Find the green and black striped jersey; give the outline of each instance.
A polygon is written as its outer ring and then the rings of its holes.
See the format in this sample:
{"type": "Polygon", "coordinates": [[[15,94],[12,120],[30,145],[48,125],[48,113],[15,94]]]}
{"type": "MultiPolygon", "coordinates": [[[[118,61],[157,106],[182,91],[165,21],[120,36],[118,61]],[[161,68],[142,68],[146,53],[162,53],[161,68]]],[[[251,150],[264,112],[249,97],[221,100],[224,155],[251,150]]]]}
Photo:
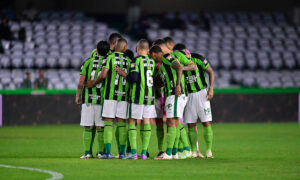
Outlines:
{"type": "Polygon", "coordinates": [[[155,90],[153,84],[153,78],[155,74],[155,70],[156,66],[155,65],[155,61],[147,56],[138,56],[132,61],[131,65],[130,72],[137,72],[139,75],[138,81],[132,84],[131,83],[130,91],[131,89],[130,98],[132,103],[139,104],[151,105],[155,104],[155,90]]]}
{"type": "Polygon", "coordinates": [[[103,94],[104,99],[108,100],[127,101],[128,101],[129,93],[129,84],[126,79],[126,78],[119,75],[118,75],[114,69],[117,65],[121,68],[126,72],[130,72],[130,67],[131,61],[132,60],[127,57],[125,57],[123,53],[119,52],[115,52],[113,53],[107,57],[106,62],[103,63],[103,68],[104,68],[108,69],[108,73],[106,78],[104,82],[104,96],[103,94]]]}
{"type": "MultiPolygon", "coordinates": [[[[175,90],[177,79],[177,74],[175,69],[171,67],[173,66],[172,65],[176,60],[173,56],[169,54],[165,54],[163,57],[161,66],[160,67],[159,72],[158,72],[164,84],[164,91],[165,97],[172,96],[170,95],[175,95],[175,90]]],[[[180,87],[181,85],[181,90],[182,94],[186,94],[186,86],[184,77],[182,74],[181,82],[180,87]]]]}
{"type": "MultiPolygon", "coordinates": [[[[94,49],[91,53],[90,58],[92,58],[98,55],[97,53],[97,49],[94,49]]],[[[110,49],[108,53],[106,54],[109,55],[113,53],[113,52],[114,51],[110,49]]]]}
{"type": "MultiPolygon", "coordinates": [[[[94,80],[98,79],[97,78],[100,74],[102,70],[102,64],[104,60],[105,62],[105,57],[101,56],[94,56],[96,57],[90,58],[83,63],[80,74],[81,75],[85,76],[86,81],[89,79],[94,80]]],[[[84,88],[81,95],[81,101],[83,104],[87,103],[100,104],[102,103],[101,98],[103,92],[102,83],[99,84],[92,88],[84,88]]]]}
{"type": "Polygon", "coordinates": [[[191,71],[185,72],[186,76],[186,80],[188,93],[192,93],[197,92],[201,90],[206,88],[208,83],[205,75],[205,71],[209,66],[209,64],[206,58],[201,55],[195,53],[191,53],[191,58],[194,63],[197,66],[197,70],[195,71],[191,71]]]}

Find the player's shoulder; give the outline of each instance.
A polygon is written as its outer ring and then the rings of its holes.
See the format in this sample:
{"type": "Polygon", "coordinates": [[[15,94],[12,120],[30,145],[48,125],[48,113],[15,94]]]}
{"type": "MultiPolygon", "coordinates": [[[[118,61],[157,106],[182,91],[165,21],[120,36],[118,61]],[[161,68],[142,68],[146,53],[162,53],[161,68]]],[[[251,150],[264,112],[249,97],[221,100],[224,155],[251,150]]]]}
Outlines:
{"type": "Polygon", "coordinates": [[[206,59],[205,56],[202,55],[197,53],[191,53],[191,57],[194,58],[196,58],[203,61],[206,59]]]}
{"type": "Polygon", "coordinates": [[[82,66],[83,66],[87,65],[91,62],[92,58],[88,58],[84,60],[82,64],[82,66]]]}
{"type": "Polygon", "coordinates": [[[169,53],[164,54],[163,56],[166,60],[170,61],[174,60],[174,57],[169,53]]]}

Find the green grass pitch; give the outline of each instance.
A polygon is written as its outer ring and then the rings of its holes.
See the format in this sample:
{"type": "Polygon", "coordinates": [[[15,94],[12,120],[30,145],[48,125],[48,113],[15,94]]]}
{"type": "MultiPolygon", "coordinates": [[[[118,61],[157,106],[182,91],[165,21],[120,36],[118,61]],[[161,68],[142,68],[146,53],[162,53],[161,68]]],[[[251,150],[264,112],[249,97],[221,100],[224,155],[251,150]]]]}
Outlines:
{"type": "MultiPolygon", "coordinates": [[[[54,171],[61,173],[65,179],[120,179],[124,180],[129,179],[156,179],[170,180],[177,179],[197,180],[220,179],[300,179],[300,125],[295,123],[267,123],[255,124],[245,123],[243,124],[213,124],[214,136],[214,141],[213,150],[215,159],[201,159],[169,160],[165,161],[153,159],[157,152],[156,138],[154,129],[152,132],[152,137],[149,149],[151,160],[116,160],[118,159],[106,160],[93,159],[83,160],[79,159],[83,152],[82,137],[82,128],[77,125],[43,126],[0,127],[0,164],[29,167],[54,171]]],[[[51,177],[49,174],[38,172],[19,169],[11,169],[0,167],[0,179],[45,179],[51,177]]],[[[200,135],[200,148],[203,153],[205,146],[202,135],[202,127],[199,125],[200,135]]],[[[112,150],[116,153],[115,142],[112,150]]],[[[140,152],[140,142],[138,147],[140,152]]],[[[96,146],[93,151],[96,152],[96,146]]]]}

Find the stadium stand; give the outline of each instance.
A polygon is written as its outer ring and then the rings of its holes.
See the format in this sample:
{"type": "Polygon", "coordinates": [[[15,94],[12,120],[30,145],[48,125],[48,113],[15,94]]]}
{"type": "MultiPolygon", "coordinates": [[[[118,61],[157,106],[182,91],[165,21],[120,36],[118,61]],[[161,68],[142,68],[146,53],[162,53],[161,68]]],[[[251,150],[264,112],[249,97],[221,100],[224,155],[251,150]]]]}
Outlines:
{"type": "Polygon", "coordinates": [[[191,52],[197,52],[207,57],[212,66],[216,71],[216,78],[215,87],[225,87],[240,86],[251,87],[256,86],[264,88],[289,87],[300,87],[300,27],[292,25],[287,21],[286,16],[282,13],[205,13],[204,16],[208,21],[210,26],[209,30],[200,29],[193,22],[201,17],[199,14],[185,14],[181,13],[179,17],[187,26],[185,30],[179,29],[168,29],[152,28],[147,30],[147,35],[151,41],[159,37],[166,36],[172,36],[176,42],[181,42],[185,43],[191,52]]]}
{"type": "MultiPolygon", "coordinates": [[[[21,27],[24,27],[26,31],[26,42],[24,43],[16,40],[10,41],[2,41],[2,44],[5,50],[5,54],[0,54],[0,89],[14,89],[19,88],[25,76],[25,72],[31,72],[32,76],[32,82],[38,75],[38,69],[45,69],[46,75],[49,81],[48,88],[51,89],[76,89],[79,76],[79,69],[84,60],[88,58],[92,50],[95,49],[97,42],[100,40],[106,39],[110,33],[115,32],[115,30],[108,28],[106,24],[97,22],[93,18],[85,16],[83,13],[77,12],[42,12],[39,16],[40,21],[36,22],[11,22],[10,26],[15,35],[21,27]]],[[[130,38],[125,36],[131,45],[136,44],[131,42],[130,38]]]]}
{"type": "MultiPolygon", "coordinates": [[[[220,88],[245,86],[250,87],[256,86],[264,88],[289,87],[300,87],[300,27],[292,25],[288,22],[285,15],[281,13],[205,13],[204,15],[209,24],[208,30],[200,28],[193,22],[200,18],[199,14],[191,13],[187,14],[181,13],[179,17],[186,25],[186,29],[162,29],[154,23],[146,32],[150,42],[159,37],[172,36],[176,42],[184,42],[190,51],[199,53],[207,57],[212,66],[216,71],[216,79],[215,86],[220,88]]],[[[78,78],[78,70],[83,61],[88,58],[97,41],[104,39],[113,31],[105,23],[101,23],[79,12],[41,12],[39,16],[40,21],[34,22],[11,22],[10,26],[15,35],[20,28],[24,27],[26,31],[26,41],[1,41],[6,54],[0,54],[0,89],[18,89],[25,76],[25,72],[32,72],[33,78],[38,75],[38,69],[45,69],[46,75],[49,80],[49,89],[75,89],[78,78]]],[[[135,42],[125,36],[129,43],[130,49],[134,50],[135,42]]]]}

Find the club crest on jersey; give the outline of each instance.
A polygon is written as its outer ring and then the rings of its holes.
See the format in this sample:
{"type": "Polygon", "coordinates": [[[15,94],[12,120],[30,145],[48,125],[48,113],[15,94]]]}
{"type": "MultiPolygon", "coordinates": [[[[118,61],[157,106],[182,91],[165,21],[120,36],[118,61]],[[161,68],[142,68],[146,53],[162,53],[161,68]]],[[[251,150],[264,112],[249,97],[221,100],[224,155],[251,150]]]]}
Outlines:
{"type": "Polygon", "coordinates": [[[167,104],[167,108],[170,109],[172,108],[172,104],[167,104]]]}
{"type": "Polygon", "coordinates": [[[132,63],[131,66],[131,68],[134,68],[135,67],[135,63],[132,63]]]}
{"type": "Polygon", "coordinates": [[[106,59],[103,59],[102,63],[105,63],[106,61],[106,59]]]}
{"type": "Polygon", "coordinates": [[[170,55],[166,58],[169,60],[173,59],[172,58],[172,56],[170,55]]]}
{"type": "Polygon", "coordinates": [[[206,59],[203,61],[205,65],[208,63],[206,59]]]}

